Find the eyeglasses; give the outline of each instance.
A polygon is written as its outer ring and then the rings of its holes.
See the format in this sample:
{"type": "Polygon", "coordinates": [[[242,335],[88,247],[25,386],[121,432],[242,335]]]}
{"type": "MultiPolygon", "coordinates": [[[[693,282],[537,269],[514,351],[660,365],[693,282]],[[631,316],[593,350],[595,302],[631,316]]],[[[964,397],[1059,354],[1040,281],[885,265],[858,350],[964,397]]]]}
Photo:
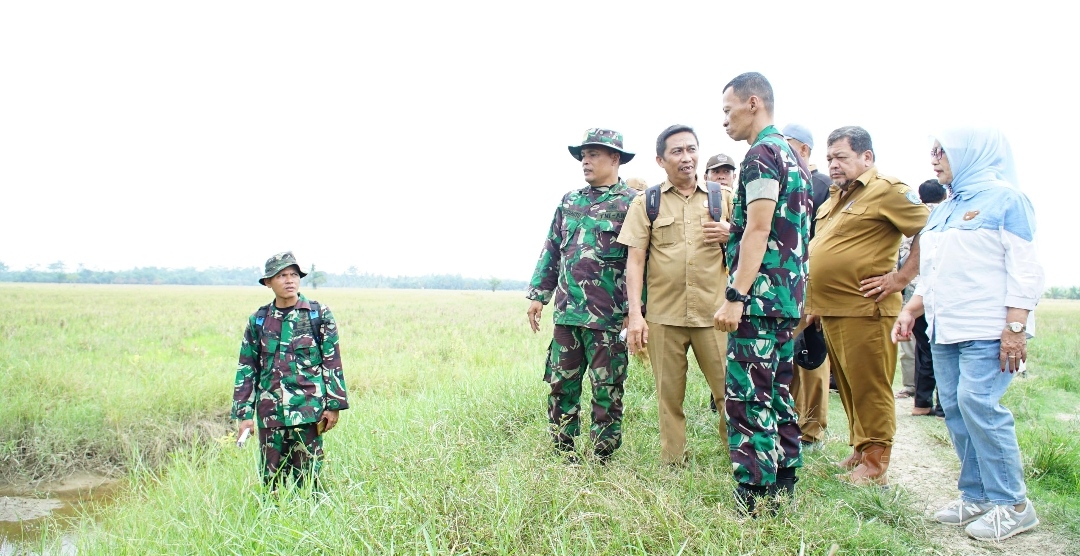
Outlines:
{"type": "Polygon", "coordinates": [[[934,147],[930,152],[931,157],[936,161],[940,161],[945,154],[943,148],[939,147],[934,147]]]}

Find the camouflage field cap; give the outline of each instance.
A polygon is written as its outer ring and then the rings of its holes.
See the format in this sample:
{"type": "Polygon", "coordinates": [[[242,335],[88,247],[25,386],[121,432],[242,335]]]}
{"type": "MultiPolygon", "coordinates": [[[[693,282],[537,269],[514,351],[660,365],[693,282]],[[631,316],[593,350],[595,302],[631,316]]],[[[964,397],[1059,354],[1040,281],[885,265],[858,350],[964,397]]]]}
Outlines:
{"type": "Polygon", "coordinates": [[[711,170],[721,166],[729,166],[734,169],[738,167],[733,159],[728,155],[720,153],[710,158],[706,166],[706,170],[711,170]]]}
{"type": "Polygon", "coordinates": [[[627,151],[623,148],[623,135],[617,131],[598,128],[589,128],[585,133],[581,144],[568,146],[569,151],[576,160],[582,160],[582,156],[581,152],[584,146],[597,145],[610,148],[620,153],[620,164],[626,164],[634,158],[635,153],[627,151]]]}
{"type": "Polygon", "coordinates": [[[291,266],[296,266],[301,279],[307,275],[301,268],[295,257],[291,251],[286,251],[275,255],[269,258],[265,263],[264,276],[258,280],[260,284],[265,285],[265,280],[271,278],[283,270],[291,266]]]}

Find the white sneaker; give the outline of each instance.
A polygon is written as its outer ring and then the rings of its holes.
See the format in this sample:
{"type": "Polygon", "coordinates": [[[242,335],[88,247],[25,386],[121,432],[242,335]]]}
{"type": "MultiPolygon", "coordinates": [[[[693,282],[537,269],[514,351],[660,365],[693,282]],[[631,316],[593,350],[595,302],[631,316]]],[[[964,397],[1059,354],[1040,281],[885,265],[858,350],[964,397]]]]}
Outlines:
{"type": "Polygon", "coordinates": [[[1031,501],[1027,499],[1025,509],[1021,512],[1015,511],[1012,505],[1000,505],[996,506],[976,521],[967,526],[966,531],[968,535],[977,540],[988,541],[1000,541],[1029,530],[1038,525],[1039,521],[1031,501]]]}
{"type": "Polygon", "coordinates": [[[934,518],[941,523],[958,526],[965,525],[970,523],[994,508],[994,505],[990,503],[978,503],[966,501],[962,499],[958,499],[945,506],[934,514],[934,518]]]}

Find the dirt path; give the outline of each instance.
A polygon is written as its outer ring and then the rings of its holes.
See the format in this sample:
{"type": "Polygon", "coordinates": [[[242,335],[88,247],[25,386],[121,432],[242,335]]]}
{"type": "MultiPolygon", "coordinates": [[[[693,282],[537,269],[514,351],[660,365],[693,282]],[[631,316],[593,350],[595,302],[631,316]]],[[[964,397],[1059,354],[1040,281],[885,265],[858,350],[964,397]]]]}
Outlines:
{"type": "MultiPolygon", "coordinates": [[[[926,416],[914,417],[910,415],[913,404],[912,398],[896,400],[897,428],[889,471],[890,483],[913,494],[916,501],[929,517],[937,509],[960,496],[956,486],[959,463],[951,445],[947,444],[947,431],[943,420],[926,416]]],[[[1044,525],[1000,543],[989,543],[976,541],[967,536],[963,527],[941,525],[931,522],[931,534],[941,546],[943,554],[972,555],[999,555],[1074,556],[1080,553],[1080,547],[1072,546],[1065,540],[1050,533],[1044,525]]]]}

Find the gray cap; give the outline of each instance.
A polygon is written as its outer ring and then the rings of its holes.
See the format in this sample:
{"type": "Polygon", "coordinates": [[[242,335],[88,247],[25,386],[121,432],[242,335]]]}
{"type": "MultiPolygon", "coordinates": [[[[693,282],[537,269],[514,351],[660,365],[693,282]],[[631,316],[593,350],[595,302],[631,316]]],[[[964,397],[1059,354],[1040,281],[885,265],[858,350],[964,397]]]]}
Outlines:
{"type": "Polygon", "coordinates": [[[794,139],[799,141],[806,145],[812,150],[814,149],[813,137],[809,129],[802,125],[797,123],[791,123],[783,128],[782,133],[786,138],[794,139]]]}
{"type": "Polygon", "coordinates": [[[705,170],[710,170],[722,166],[729,166],[734,169],[738,167],[730,156],[721,153],[713,156],[709,159],[705,170]]]}

